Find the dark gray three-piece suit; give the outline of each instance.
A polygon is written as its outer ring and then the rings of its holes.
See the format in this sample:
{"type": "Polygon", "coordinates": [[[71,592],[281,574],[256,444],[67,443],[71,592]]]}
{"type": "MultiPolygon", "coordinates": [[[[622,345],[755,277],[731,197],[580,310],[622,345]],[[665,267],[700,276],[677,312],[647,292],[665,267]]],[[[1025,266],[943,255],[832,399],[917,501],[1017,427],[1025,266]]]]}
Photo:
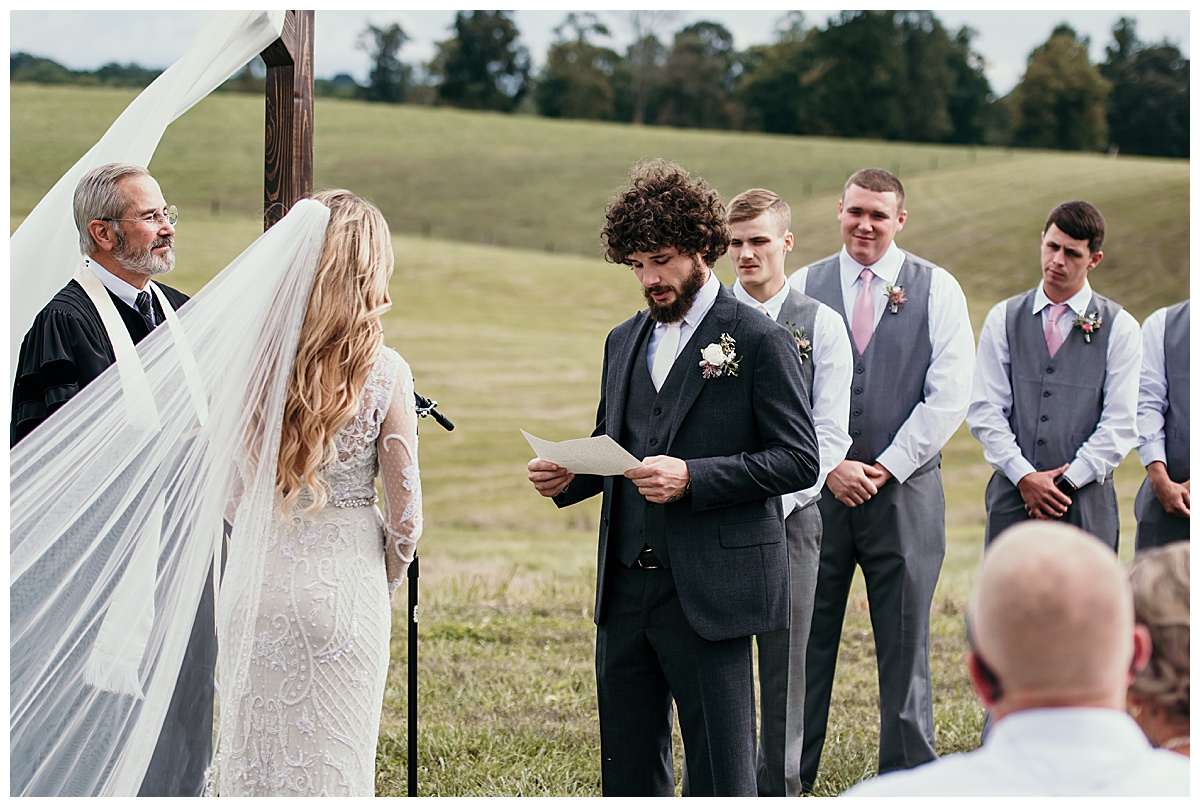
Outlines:
{"type": "Polygon", "coordinates": [[[754,705],[751,636],[788,626],[788,571],[780,495],[813,485],[818,473],[817,443],[795,343],[787,330],[739,303],[724,288],[681,352],[658,393],[654,391],[647,364],[647,345],[653,324],[644,310],[613,330],[608,337],[595,435],[607,434],[636,456],[666,455],[687,461],[692,491],[680,501],[664,505],[648,503],[624,477],[577,476],[555,500],[562,507],[603,492],[595,612],[604,795],[672,795],[673,787],[670,744],[672,699],[678,707],[691,795],[756,795],[754,705]],[[700,350],[725,335],[734,337],[739,364],[738,375],[704,379],[700,367],[700,350]],[[650,546],[665,568],[646,569],[632,563],[643,546],[650,546]]]}

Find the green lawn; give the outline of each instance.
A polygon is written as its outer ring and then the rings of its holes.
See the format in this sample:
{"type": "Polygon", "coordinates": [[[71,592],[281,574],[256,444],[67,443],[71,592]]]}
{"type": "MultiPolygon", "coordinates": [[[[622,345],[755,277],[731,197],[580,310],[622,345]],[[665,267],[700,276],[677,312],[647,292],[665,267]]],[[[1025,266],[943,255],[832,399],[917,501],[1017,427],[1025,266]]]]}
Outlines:
{"type": "MultiPolygon", "coordinates": [[[[422,424],[421,461],[427,528],[421,545],[420,790],[421,795],[599,795],[599,772],[591,625],[598,500],[560,511],[534,493],[524,476],[529,450],[518,428],[553,440],[583,436],[594,420],[604,334],[643,305],[627,269],[600,261],[597,237],[605,201],[638,157],[673,158],[709,179],[727,198],[749,186],[771,186],[791,201],[797,243],[790,269],[834,252],[839,244],[835,205],[846,174],[868,164],[898,170],[908,189],[909,220],[898,242],[954,271],[966,291],[976,333],[990,305],[1037,282],[1037,239],[1046,212],[1060,200],[1088,198],[1108,216],[1109,234],[1093,284],[1142,319],[1154,309],[1188,295],[1189,163],[1185,161],[778,137],[580,123],[318,99],[316,110],[316,175],[318,186],[344,185],[379,202],[393,227],[397,260],[386,339],[410,361],[421,393],[436,400],[458,428],[445,433],[430,420],[422,424]]],[[[193,293],[260,233],[262,99],[225,95],[207,98],[170,129],[150,167],[181,212],[173,284],[193,293]]],[[[976,745],[981,717],[963,668],[962,616],[982,547],[983,489],[990,474],[977,444],[962,427],[943,452],[949,547],[934,605],[932,659],[939,752],[967,749],[976,745]]],[[[131,92],[18,86],[11,87],[10,192],[12,228],[132,98],[131,92]]],[[[869,620],[860,577],[848,613],[819,793],[835,794],[875,768],[878,733],[877,691],[869,620]]],[[[397,595],[392,677],[387,688],[378,764],[378,793],[397,796],[407,789],[404,592],[397,595]]],[[[1115,474],[1122,515],[1122,557],[1132,553],[1132,500],[1143,474],[1132,454],[1115,474]]],[[[734,277],[727,259],[717,269],[725,283],[734,277]]]]}

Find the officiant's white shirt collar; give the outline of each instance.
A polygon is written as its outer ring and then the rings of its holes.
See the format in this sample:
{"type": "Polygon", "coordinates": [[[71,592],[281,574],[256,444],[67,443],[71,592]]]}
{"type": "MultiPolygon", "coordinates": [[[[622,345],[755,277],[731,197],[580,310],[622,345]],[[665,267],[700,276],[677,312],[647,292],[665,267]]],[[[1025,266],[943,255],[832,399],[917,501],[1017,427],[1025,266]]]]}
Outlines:
{"type": "MultiPolygon", "coordinates": [[[[136,299],[141,290],[138,289],[122,279],[115,276],[101,265],[89,258],[84,258],[85,266],[92,271],[106,288],[133,309],[137,309],[136,299]]],[[[146,291],[153,295],[148,286],[152,281],[148,281],[146,291]]]]}

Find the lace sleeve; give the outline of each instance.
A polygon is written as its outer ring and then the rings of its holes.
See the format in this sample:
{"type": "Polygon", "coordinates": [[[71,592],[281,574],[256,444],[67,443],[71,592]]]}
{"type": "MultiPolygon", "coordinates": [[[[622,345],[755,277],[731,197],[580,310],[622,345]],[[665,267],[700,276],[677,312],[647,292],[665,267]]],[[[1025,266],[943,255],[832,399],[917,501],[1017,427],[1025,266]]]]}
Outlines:
{"type": "Polygon", "coordinates": [[[417,453],[417,420],[411,372],[406,364],[401,364],[388,410],[381,424],[377,442],[381,481],[384,495],[384,532],[386,569],[390,593],[394,593],[402,582],[415,554],[417,542],[422,532],[422,505],[417,453]]]}

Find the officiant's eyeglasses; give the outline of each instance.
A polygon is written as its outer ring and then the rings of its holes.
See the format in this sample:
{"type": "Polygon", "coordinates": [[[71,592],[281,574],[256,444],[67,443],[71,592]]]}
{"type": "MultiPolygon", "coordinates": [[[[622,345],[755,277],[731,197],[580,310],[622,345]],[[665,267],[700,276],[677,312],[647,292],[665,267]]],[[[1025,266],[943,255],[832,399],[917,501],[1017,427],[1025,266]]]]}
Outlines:
{"type": "Polygon", "coordinates": [[[168,223],[173,226],[178,222],[178,211],[175,205],[171,205],[161,211],[155,211],[138,218],[99,218],[98,220],[111,222],[116,221],[132,221],[150,225],[157,224],[161,226],[168,223]]]}

